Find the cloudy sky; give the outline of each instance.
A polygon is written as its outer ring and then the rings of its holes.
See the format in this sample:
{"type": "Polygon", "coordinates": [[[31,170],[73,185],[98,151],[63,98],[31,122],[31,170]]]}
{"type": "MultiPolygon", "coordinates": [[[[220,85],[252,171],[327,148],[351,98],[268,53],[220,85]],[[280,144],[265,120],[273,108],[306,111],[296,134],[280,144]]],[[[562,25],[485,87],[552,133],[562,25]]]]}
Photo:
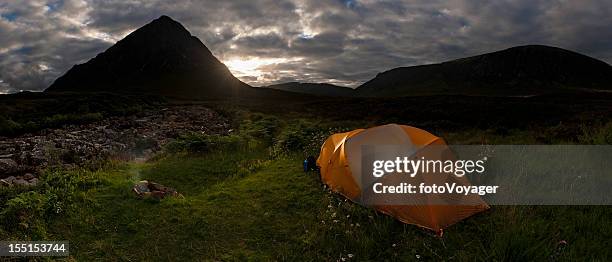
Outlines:
{"type": "Polygon", "coordinates": [[[349,86],[356,86],[381,72],[395,67],[439,62],[525,44],[546,44],[574,50],[612,63],[612,0],[553,0],[481,1],[477,0],[441,1],[434,0],[412,1],[340,0],[224,0],[160,1],[150,0],[1,0],[0,5],[0,93],[14,92],[20,90],[42,90],[74,64],[83,63],[132,31],[165,13],[180,22],[197,37],[242,80],[254,86],[287,81],[326,82],[349,86]]]}

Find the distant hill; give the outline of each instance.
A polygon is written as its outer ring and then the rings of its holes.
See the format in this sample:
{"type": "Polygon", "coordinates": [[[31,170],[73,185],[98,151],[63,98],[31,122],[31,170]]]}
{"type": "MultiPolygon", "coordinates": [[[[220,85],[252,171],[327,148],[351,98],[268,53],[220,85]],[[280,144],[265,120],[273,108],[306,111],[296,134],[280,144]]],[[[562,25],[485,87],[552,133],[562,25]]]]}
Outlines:
{"type": "Polygon", "coordinates": [[[69,71],[58,78],[45,92],[112,92],[145,93],[196,98],[250,95],[257,90],[234,77],[225,65],[219,61],[199,39],[193,36],[179,23],[167,16],[161,16],[148,24],[136,30],[94,58],[83,64],[73,66],[69,71]]]}
{"type": "Polygon", "coordinates": [[[434,94],[498,95],[527,95],[576,88],[612,90],[612,67],[608,64],[599,60],[574,52],[554,47],[535,45],[515,47],[491,53],[435,64],[396,68],[379,74],[374,78],[359,86],[356,91],[357,96],[400,96],[434,94]]]}
{"type": "Polygon", "coordinates": [[[284,83],[266,86],[261,88],[267,88],[280,90],[292,92],[297,93],[309,94],[321,96],[325,96],[346,97],[355,95],[354,89],[346,87],[338,86],[332,84],[322,83],[310,83],[288,82],[289,83],[284,83]]]}

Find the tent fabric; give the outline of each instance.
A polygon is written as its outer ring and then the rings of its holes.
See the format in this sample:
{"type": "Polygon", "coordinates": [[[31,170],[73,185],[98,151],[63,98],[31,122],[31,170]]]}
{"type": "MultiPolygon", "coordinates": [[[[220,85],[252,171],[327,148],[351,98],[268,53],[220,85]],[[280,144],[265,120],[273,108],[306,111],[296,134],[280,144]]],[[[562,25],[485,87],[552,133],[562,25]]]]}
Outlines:
{"type": "MultiPolygon", "coordinates": [[[[389,124],[366,129],[359,129],[343,133],[332,134],[322,145],[317,164],[320,168],[322,182],[328,185],[330,189],[343,195],[352,201],[361,204],[363,182],[361,170],[361,150],[363,145],[400,145],[404,153],[415,158],[423,156],[432,159],[451,160],[455,157],[447,150],[439,150],[446,147],[444,140],[424,130],[405,125],[389,124]]],[[[462,195],[454,196],[447,194],[442,195],[430,194],[426,195],[420,194],[407,201],[403,201],[404,205],[376,205],[372,207],[378,211],[391,216],[402,222],[423,227],[440,233],[443,229],[479,212],[486,210],[490,207],[477,195],[466,196],[462,195]]],[[[462,185],[471,185],[465,177],[445,176],[416,176],[424,182],[440,184],[446,182],[456,183],[462,185]]],[[[402,178],[397,173],[381,177],[376,181],[392,184],[395,179],[399,182],[402,178]]]]}

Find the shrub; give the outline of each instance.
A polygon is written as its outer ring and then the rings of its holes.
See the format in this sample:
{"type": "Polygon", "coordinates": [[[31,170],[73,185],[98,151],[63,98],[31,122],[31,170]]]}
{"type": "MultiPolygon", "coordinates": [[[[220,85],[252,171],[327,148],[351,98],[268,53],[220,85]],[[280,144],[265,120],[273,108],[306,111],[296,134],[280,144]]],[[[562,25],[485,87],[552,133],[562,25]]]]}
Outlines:
{"type": "Polygon", "coordinates": [[[611,145],[612,143],[612,122],[608,122],[608,123],[594,127],[590,126],[591,127],[582,126],[582,135],[579,136],[579,142],[583,144],[611,145]]]}
{"type": "Polygon", "coordinates": [[[29,235],[35,239],[43,239],[46,235],[45,219],[48,215],[50,209],[49,198],[47,195],[31,191],[29,192],[22,193],[7,201],[5,207],[0,214],[5,228],[15,230],[29,235]]]}
{"type": "Polygon", "coordinates": [[[345,128],[329,127],[312,122],[301,120],[288,124],[286,128],[279,135],[272,149],[272,153],[274,157],[280,156],[292,152],[299,152],[306,156],[317,156],[322,145],[329,135],[347,130],[345,128]]]}
{"type": "MultiPolygon", "coordinates": [[[[58,214],[63,213],[73,207],[77,194],[100,183],[94,172],[80,171],[67,172],[63,171],[49,171],[41,175],[39,185],[29,191],[20,193],[16,195],[6,192],[3,196],[10,197],[4,204],[0,213],[0,224],[4,231],[20,234],[21,239],[27,239],[40,240],[45,239],[47,232],[46,228],[51,218],[58,214]]],[[[18,187],[10,190],[20,190],[18,187]]]]}
{"type": "Polygon", "coordinates": [[[268,145],[272,143],[274,138],[280,130],[280,120],[274,116],[270,116],[256,113],[241,122],[239,130],[239,134],[261,140],[268,145]]]}
{"type": "Polygon", "coordinates": [[[22,130],[22,126],[18,123],[10,119],[7,119],[1,116],[0,117],[0,135],[4,135],[9,136],[17,134],[22,130]]]}

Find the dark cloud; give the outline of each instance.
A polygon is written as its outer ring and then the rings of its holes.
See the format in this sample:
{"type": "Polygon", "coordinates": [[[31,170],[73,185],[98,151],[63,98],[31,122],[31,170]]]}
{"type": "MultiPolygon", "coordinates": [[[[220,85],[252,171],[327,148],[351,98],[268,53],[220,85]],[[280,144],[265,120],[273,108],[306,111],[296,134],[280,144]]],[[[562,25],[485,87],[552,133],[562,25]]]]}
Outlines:
{"type": "Polygon", "coordinates": [[[249,55],[259,56],[278,55],[283,53],[287,48],[288,42],[280,35],[276,33],[271,33],[267,34],[257,35],[242,37],[230,42],[236,46],[233,48],[240,50],[249,50],[249,55]]]}
{"type": "Polygon", "coordinates": [[[173,1],[151,0],[5,0],[0,3],[0,92],[12,92],[20,90],[42,90],[74,64],[83,62],[99,53],[138,27],[163,14],[169,15],[182,23],[204,43],[242,79],[254,85],[260,85],[288,81],[325,82],[355,86],[383,71],[394,67],[439,62],[525,44],[543,44],[557,46],[581,52],[612,63],[612,2],[605,0],[570,1],[562,0],[501,0],[497,1],[473,0],[442,1],[344,0],[327,1],[303,0],[239,0],[233,1],[201,0],[173,1]]]}

